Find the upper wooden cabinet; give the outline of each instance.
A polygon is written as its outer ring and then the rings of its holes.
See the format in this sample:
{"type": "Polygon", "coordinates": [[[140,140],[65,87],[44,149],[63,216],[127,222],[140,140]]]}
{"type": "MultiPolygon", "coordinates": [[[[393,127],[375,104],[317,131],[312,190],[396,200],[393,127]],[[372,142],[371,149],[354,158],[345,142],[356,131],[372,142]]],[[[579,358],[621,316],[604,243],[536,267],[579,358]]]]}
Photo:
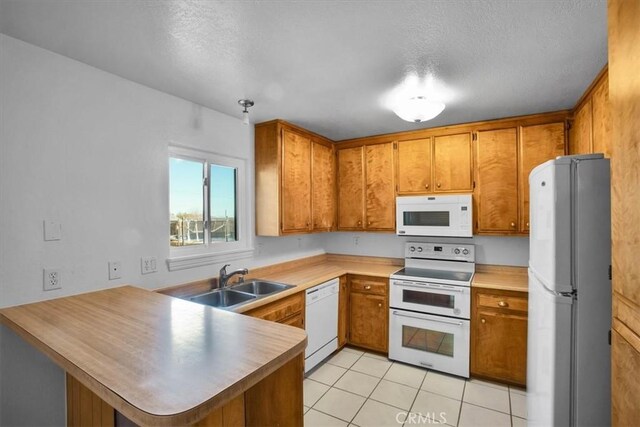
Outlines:
{"type": "Polygon", "coordinates": [[[314,141],[312,144],[312,162],[311,171],[313,188],[312,197],[312,225],[313,231],[329,231],[333,229],[335,224],[336,208],[335,197],[336,199],[336,178],[335,157],[333,147],[314,141]]]}
{"type": "Polygon", "coordinates": [[[354,147],[356,148],[341,149],[337,151],[338,187],[338,229],[343,230],[359,230],[363,228],[364,214],[364,147],[354,147]]]}
{"type": "Polygon", "coordinates": [[[337,154],[338,182],[338,230],[354,230],[391,231],[395,229],[395,196],[393,143],[384,143],[343,149],[339,149],[337,154]]]}
{"type": "Polygon", "coordinates": [[[565,153],[565,122],[553,123],[520,127],[519,153],[518,158],[520,213],[520,231],[525,232],[529,232],[529,176],[532,170],[537,166],[547,161],[565,153]]]}
{"type": "Polygon", "coordinates": [[[472,169],[472,143],[471,132],[457,134],[434,136],[434,143],[433,158],[434,180],[434,192],[469,192],[473,190],[472,169]]]}
{"type": "Polygon", "coordinates": [[[403,195],[420,194],[427,193],[432,191],[431,177],[432,171],[432,149],[431,138],[424,138],[420,139],[399,141],[397,143],[396,167],[397,175],[397,193],[403,195]]]}
{"type": "Polygon", "coordinates": [[[311,139],[293,131],[282,129],[282,145],[283,149],[282,164],[282,193],[281,210],[282,224],[281,231],[284,233],[309,231],[311,224],[311,139]]]}
{"type": "Polygon", "coordinates": [[[255,125],[255,159],[256,235],[275,236],[316,231],[328,231],[334,228],[335,208],[335,176],[334,149],[331,141],[279,120],[255,125]]]}
{"type": "Polygon", "coordinates": [[[476,223],[476,234],[512,234],[529,232],[529,175],[536,166],[565,153],[565,121],[551,123],[533,124],[526,124],[513,128],[481,131],[477,132],[475,169],[476,173],[476,187],[474,192],[476,223]]]}
{"type": "Polygon", "coordinates": [[[517,128],[512,128],[504,129],[481,131],[477,133],[476,150],[476,178],[477,186],[475,194],[477,226],[477,232],[493,232],[508,233],[517,232],[518,218],[518,200],[517,145],[517,128]]]}
{"type": "Polygon", "coordinates": [[[570,154],[604,153],[606,157],[611,157],[611,125],[609,95],[609,87],[608,70],[606,69],[595,79],[593,84],[589,87],[575,108],[573,114],[573,120],[569,136],[569,150],[570,154]]]}

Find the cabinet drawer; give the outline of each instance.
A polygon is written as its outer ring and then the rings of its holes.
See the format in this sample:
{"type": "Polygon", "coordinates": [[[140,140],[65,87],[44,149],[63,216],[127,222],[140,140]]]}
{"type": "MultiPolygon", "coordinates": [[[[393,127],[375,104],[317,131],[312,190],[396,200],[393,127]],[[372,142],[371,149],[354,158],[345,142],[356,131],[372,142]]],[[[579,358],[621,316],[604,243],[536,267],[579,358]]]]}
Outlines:
{"type": "Polygon", "coordinates": [[[304,305],[304,294],[300,292],[282,299],[250,311],[246,313],[253,317],[257,317],[266,320],[279,322],[297,313],[302,312],[304,305]]]}
{"type": "Polygon", "coordinates": [[[350,278],[350,292],[359,292],[380,295],[386,295],[388,287],[388,281],[384,279],[372,278],[368,278],[355,276],[350,278]]]}
{"type": "Polygon", "coordinates": [[[295,314],[280,321],[277,323],[280,323],[304,329],[304,322],[302,313],[300,312],[295,314]]]}
{"type": "Polygon", "coordinates": [[[480,307],[492,308],[527,312],[528,308],[528,303],[527,298],[507,295],[497,295],[481,293],[477,293],[477,305],[480,307]]]}

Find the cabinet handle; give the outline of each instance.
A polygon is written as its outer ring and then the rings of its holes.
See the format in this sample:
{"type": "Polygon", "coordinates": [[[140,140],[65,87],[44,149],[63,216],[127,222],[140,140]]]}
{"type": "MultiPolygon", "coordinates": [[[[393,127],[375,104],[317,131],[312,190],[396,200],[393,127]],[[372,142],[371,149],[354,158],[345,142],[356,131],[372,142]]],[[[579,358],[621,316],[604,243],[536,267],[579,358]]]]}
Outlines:
{"type": "Polygon", "coordinates": [[[437,188],[440,188],[441,187],[441,183],[437,183],[437,188]]]}
{"type": "Polygon", "coordinates": [[[499,307],[509,307],[509,304],[505,301],[499,301],[498,304],[499,307]]]}
{"type": "Polygon", "coordinates": [[[371,221],[368,221],[367,224],[368,225],[370,226],[371,225],[371,221]]]}
{"type": "Polygon", "coordinates": [[[515,222],[511,222],[510,224],[511,228],[515,228],[516,225],[515,222]]]}
{"type": "Polygon", "coordinates": [[[483,317],[481,320],[482,325],[483,324],[487,323],[486,322],[486,321],[483,317]]]}
{"type": "Polygon", "coordinates": [[[382,308],[380,307],[382,307],[382,303],[378,303],[378,307],[382,308]]]}
{"type": "Polygon", "coordinates": [[[529,222],[526,222],[526,228],[529,228],[529,222]]]}
{"type": "Polygon", "coordinates": [[[425,189],[429,189],[429,184],[426,184],[425,187],[425,189]]]}
{"type": "Polygon", "coordinates": [[[357,225],[361,225],[362,223],[363,222],[359,220],[358,222],[357,220],[357,225]]]}
{"type": "Polygon", "coordinates": [[[370,290],[371,289],[371,285],[367,285],[363,288],[365,288],[365,290],[370,290]]]}

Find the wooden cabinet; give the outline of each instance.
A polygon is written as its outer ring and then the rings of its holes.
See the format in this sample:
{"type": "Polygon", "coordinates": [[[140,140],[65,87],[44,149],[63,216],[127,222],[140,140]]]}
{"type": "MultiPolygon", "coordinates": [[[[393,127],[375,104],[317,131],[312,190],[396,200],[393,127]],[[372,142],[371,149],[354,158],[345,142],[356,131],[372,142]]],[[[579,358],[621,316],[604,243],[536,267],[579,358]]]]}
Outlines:
{"type": "Polygon", "coordinates": [[[337,157],[338,169],[338,229],[346,230],[395,231],[395,195],[393,143],[384,143],[343,149],[339,149],[337,157]]]}
{"type": "Polygon", "coordinates": [[[388,352],[388,279],[355,275],[349,275],[349,282],[349,343],[361,347],[382,352],[388,352]]]}
{"type": "Polygon", "coordinates": [[[255,125],[255,186],[256,208],[256,234],[263,236],[276,236],[317,231],[329,231],[333,229],[335,214],[335,164],[333,143],[329,140],[280,120],[255,125]]]}
{"type": "Polygon", "coordinates": [[[593,84],[589,87],[574,110],[573,119],[569,136],[569,154],[604,153],[606,157],[611,157],[611,119],[610,114],[608,70],[606,69],[595,79],[593,84]]]}
{"type": "Polygon", "coordinates": [[[546,124],[525,126],[520,127],[519,149],[518,158],[519,202],[520,210],[519,231],[529,233],[529,176],[532,170],[537,166],[547,161],[565,153],[565,122],[558,122],[546,124]]]}
{"type": "Polygon", "coordinates": [[[363,147],[354,147],[356,148],[340,149],[337,153],[338,187],[338,230],[360,230],[363,228],[364,214],[364,151],[363,147]]]}
{"type": "Polygon", "coordinates": [[[423,139],[406,140],[397,142],[396,160],[397,182],[397,193],[400,195],[424,194],[432,191],[431,177],[432,169],[432,149],[431,138],[421,138],[423,139]]]}
{"type": "Polygon", "coordinates": [[[281,231],[284,233],[309,231],[311,223],[311,139],[305,136],[287,129],[282,129],[282,197],[281,208],[282,224],[281,231]]]}
{"type": "Polygon", "coordinates": [[[298,293],[288,296],[265,305],[246,312],[245,314],[254,317],[298,327],[304,329],[304,317],[305,299],[303,291],[298,293]]]}
{"type": "Polygon", "coordinates": [[[339,297],[338,320],[338,347],[340,348],[344,346],[348,341],[349,315],[349,289],[347,277],[348,276],[344,275],[339,278],[339,297]]]}
{"type": "Polygon", "coordinates": [[[517,140],[517,128],[504,129],[481,131],[477,132],[475,169],[477,186],[475,194],[477,233],[486,232],[513,233],[517,232],[518,218],[518,199],[517,140]]]}
{"type": "Polygon", "coordinates": [[[476,224],[476,234],[512,234],[529,232],[529,188],[528,179],[532,169],[548,160],[552,159],[565,153],[565,121],[538,124],[527,124],[514,128],[478,131],[476,138],[476,158],[475,162],[476,186],[474,193],[476,224]]]}
{"type": "Polygon", "coordinates": [[[312,196],[312,225],[313,231],[331,231],[334,227],[336,211],[335,201],[336,191],[336,173],[334,149],[330,146],[313,141],[312,146],[311,167],[312,185],[313,189],[312,196]]]}
{"type": "Polygon", "coordinates": [[[472,288],[471,348],[471,375],[488,379],[522,386],[526,386],[527,327],[527,293],[479,288],[472,288]]]}
{"type": "Polygon", "coordinates": [[[472,166],[473,157],[471,132],[456,134],[435,136],[434,141],[433,160],[435,192],[469,192],[473,189],[472,166]]]}
{"type": "Polygon", "coordinates": [[[370,230],[395,230],[395,195],[394,172],[394,152],[392,143],[386,143],[366,146],[365,151],[365,183],[366,189],[365,196],[366,204],[365,219],[366,217],[365,229],[370,230]]]}

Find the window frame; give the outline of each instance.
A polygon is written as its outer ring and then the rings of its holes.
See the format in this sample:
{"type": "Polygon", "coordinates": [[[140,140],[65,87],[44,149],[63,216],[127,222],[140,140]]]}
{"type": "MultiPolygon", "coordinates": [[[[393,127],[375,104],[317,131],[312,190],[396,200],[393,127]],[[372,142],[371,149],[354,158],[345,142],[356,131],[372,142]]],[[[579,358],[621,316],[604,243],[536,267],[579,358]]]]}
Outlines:
{"type": "MultiPolygon", "coordinates": [[[[197,149],[178,146],[169,146],[167,161],[167,170],[168,174],[167,187],[168,222],[170,222],[170,209],[171,187],[170,164],[171,158],[176,158],[203,163],[203,181],[202,185],[204,222],[205,226],[204,241],[203,245],[183,246],[171,246],[168,241],[169,255],[167,262],[170,271],[196,267],[217,263],[232,259],[248,258],[253,255],[252,239],[249,230],[249,224],[247,192],[247,176],[246,159],[197,149]],[[210,234],[211,215],[210,196],[210,168],[212,164],[236,169],[236,201],[235,223],[237,240],[228,242],[212,242],[210,234]]],[[[169,224],[165,230],[169,231],[169,224]]]]}

